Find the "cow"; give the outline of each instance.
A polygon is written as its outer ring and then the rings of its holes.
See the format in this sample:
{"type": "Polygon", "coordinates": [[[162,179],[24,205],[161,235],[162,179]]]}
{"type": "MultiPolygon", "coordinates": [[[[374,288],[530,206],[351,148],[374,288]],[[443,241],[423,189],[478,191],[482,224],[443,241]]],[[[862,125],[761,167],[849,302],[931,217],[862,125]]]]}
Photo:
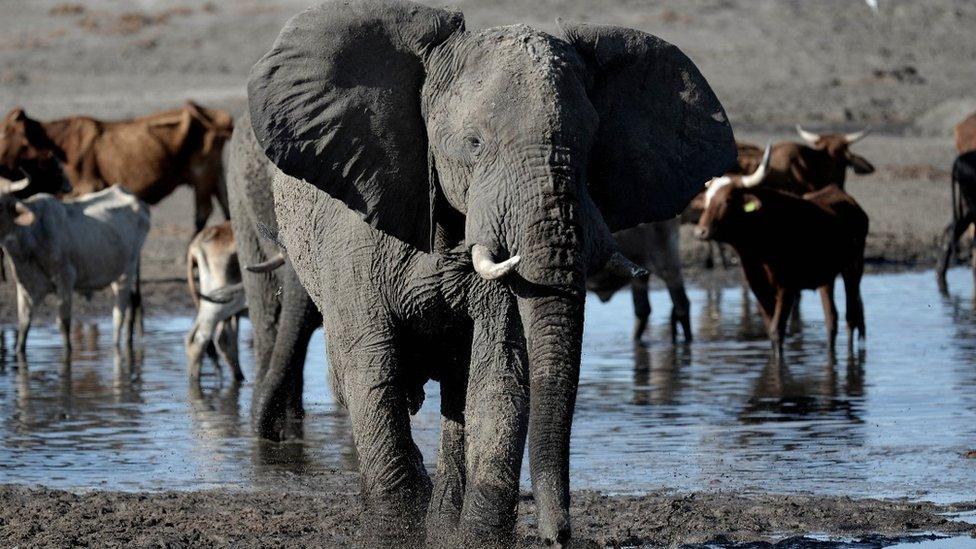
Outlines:
{"type": "Polygon", "coordinates": [[[229,366],[236,382],[244,381],[244,376],[240,367],[238,351],[238,326],[239,316],[246,307],[243,291],[233,292],[229,299],[215,297],[216,292],[241,284],[242,278],[232,229],[229,220],[217,225],[208,227],[196,235],[190,243],[187,252],[187,282],[197,313],[192,327],[185,340],[189,376],[194,382],[199,380],[204,351],[213,344],[220,356],[229,366]],[[199,287],[195,280],[199,277],[199,287]]]}
{"type": "Polygon", "coordinates": [[[180,108],[129,120],[103,121],[85,116],[75,116],[47,122],[39,122],[29,117],[22,107],[14,108],[6,117],[0,130],[0,157],[6,169],[27,169],[39,158],[54,158],[61,162],[72,189],[60,194],[79,197],[117,183],[147,204],[155,205],[181,184],[188,184],[195,188],[195,232],[202,230],[213,209],[212,199],[216,198],[226,218],[229,211],[222,176],[222,149],[233,128],[233,121],[228,112],[205,108],[189,101],[180,108]]]}
{"type": "Polygon", "coordinates": [[[701,240],[712,239],[730,244],[738,253],[745,277],[760,306],[776,360],[782,360],[783,340],[788,317],[802,289],[819,289],[824,307],[828,346],[833,353],[837,332],[837,313],[833,295],[834,282],[839,273],[843,277],[847,302],[848,346],[853,351],[855,330],[861,342],[865,337],[864,311],[859,288],[864,266],[864,250],[868,227],[868,217],[855,200],[836,184],[799,196],[766,186],[764,180],[771,159],[768,147],[759,168],[751,176],[725,176],[711,180],[707,188],[705,209],[695,233],[701,240]]]}
{"type": "MultiPolygon", "coordinates": [[[[946,273],[956,249],[956,245],[959,239],[976,220],[976,150],[960,154],[953,163],[951,184],[952,204],[952,220],[946,228],[944,233],[942,253],[936,270],[938,287],[942,293],[947,293],[946,273]]],[[[973,276],[976,283],[976,253],[973,253],[973,276]]]]}
{"type": "MultiPolygon", "coordinates": [[[[855,174],[862,175],[873,173],[876,169],[868,160],[852,151],[851,146],[868,135],[870,130],[846,134],[819,134],[807,131],[797,124],[796,130],[806,144],[788,141],[773,144],[768,168],[763,183],[764,187],[777,189],[798,195],[818,190],[832,184],[844,189],[847,169],[851,168],[855,174]]],[[[739,152],[737,174],[751,174],[758,170],[764,151],[755,145],[738,143],[739,152]]]]}
{"type": "Polygon", "coordinates": [[[974,112],[954,127],[954,136],[958,152],[960,155],[971,151],[976,150],[976,112],[974,112]]]}
{"type": "MultiPolygon", "coordinates": [[[[671,341],[676,343],[680,324],[686,342],[690,343],[692,339],[690,320],[690,303],[685,290],[681,269],[681,260],[679,242],[680,219],[676,218],[666,221],[643,224],[613,234],[619,250],[628,260],[661,278],[667,287],[672,301],[671,324],[671,341]]],[[[605,303],[618,290],[628,283],[631,287],[636,321],[632,339],[639,341],[646,330],[651,309],[648,293],[649,273],[644,273],[634,278],[628,273],[616,273],[605,269],[587,278],[587,288],[598,296],[605,303]]]]}
{"type": "Polygon", "coordinates": [[[10,258],[17,289],[18,322],[16,352],[24,356],[34,307],[50,293],[56,293],[58,304],[58,325],[62,335],[66,353],[70,356],[71,344],[70,334],[72,295],[74,291],[89,296],[94,291],[110,286],[116,298],[113,313],[114,341],[117,349],[124,344],[131,349],[134,328],[141,313],[141,295],[139,289],[139,263],[141,250],[149,230],[150,218],[148,207],[125,189],[115,186],[85,196],[62,201],[50,194],[38,194],[22,200],[8,192],[0,192],[0,245],[10,258]]]}

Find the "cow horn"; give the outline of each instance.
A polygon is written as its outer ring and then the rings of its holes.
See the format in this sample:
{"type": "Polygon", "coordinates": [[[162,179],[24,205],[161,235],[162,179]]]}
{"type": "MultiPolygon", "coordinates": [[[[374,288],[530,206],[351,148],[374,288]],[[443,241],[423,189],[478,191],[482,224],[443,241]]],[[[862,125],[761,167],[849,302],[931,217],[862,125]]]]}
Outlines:
{"type": "Polygon", "coordinates": [[[815,145],[821,137],[820,135],[815,133],[806,131],[797,123],[796,129],[801,138],[805,141],[811,145],[815,145]]]}
{"type": "Polygon", "coordinates": [[[631,278],[635,278],[648,275],[648,271],[631,261],[618,251],[612,254],[604,267],[607,271],[617,275],[631,278]]]}
{"type": "Polygon", "coordinates": [[[475,270],[480,276],[486,280],[494,280],[504,276],[514,269],[521,259],[519,255],[515,255],[500,263],[496,263],[490,251],[484,246],[476,243],[471,249],[471,256],[473,265],[475,270]]]}
{"type": "Polygon", "coordinates": [[[257,264],[249,265],[245,267],[248,271],[256,273],[266,273],[274,270],[282,266],[285,262],[285,258],[283,254],[279,253],[275,255],[275,256],[268,260],[257,264]]]}
{"type": "Polygon", "coordinates": [[[845,134],[845,140],[849,145],[853,144],[867,136],[871,132],[871,128],[867,128],[861,131],[847,134],[845,134]]]}
{"type": "Polygon", "coordinates": [[[762,159],[758,168],[751,175],[742,176],[741,181],[743,187],[747,188],[754,187],[762,182],[766,174],[770,160],[771,152],[771,145],[767,143],[762,159]]]}

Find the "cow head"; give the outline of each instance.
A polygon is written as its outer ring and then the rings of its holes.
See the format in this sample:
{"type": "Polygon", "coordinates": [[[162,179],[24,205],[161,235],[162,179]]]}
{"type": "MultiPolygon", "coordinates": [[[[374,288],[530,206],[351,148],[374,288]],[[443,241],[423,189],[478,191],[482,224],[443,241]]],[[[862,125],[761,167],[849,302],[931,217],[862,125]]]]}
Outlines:
{"type": "Polygon", "coordinates": [[[827,152],[833,158],[842,162],[846,166],[851,167],[856,174],[861,175],[873,173],[875,168],[867,159],[854,153],[849,149],[853,144],[862,139],[869,133],[869,129],[847,134],[818,134],[804,130],[801,126],[797,125],[796,129],[801,138],[813,148],[827,152]]]}
{"type": "Polygon", "coordinates": [[[11,182],[0,177],[0,240],[4,237],[18,226],[28,226],[32,224],[36,221],[36,216],[27,206],[13,195],[12,192],[23,189],[27,187],[27,180],[16,182],[11,182]]]}
{"type": "Polygon", "coordinates": [[[8,179],[20,179],[25,172],[30,177],[30,184],[22,191],[17,194],[23,197],[42,192],[56,194],[70,192],[71,186],[60,167],[65,158],[63,150],[53,142],[41,124],[37,121],[28,117],[22,108],[18,107],[9,112],[0,127],[0,177],[8,179]]]}
{"type": "Polygon", "coordinates": [[[762,207],[762,201],[750,191],[762,182],[768,170],[771,147],[767,145],[760,164],[756,171],[749,175],[728,175],[712,179],[706,185],[703,209],[695,233],[700,240],[712,239],[726,241],[729,231],[739,224],[742,217],[754,213],[762,207]]]}

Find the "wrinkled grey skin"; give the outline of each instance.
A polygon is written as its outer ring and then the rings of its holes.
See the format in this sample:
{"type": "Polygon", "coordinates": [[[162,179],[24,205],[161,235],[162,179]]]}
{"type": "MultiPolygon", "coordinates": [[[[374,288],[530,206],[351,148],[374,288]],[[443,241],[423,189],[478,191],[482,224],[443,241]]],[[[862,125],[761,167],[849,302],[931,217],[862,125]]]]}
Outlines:
{"type": "MultiPolygon", "coordinates": [[[[302,401],[304,364],[310,339],[313,333],[322,323],[321,316],[299,281],[291,265],[287,264],[269,273],[256,273],[241,269],[252,327],[255,363],[254,384],[251,411],[253,428],[260,437],[276,441],[302,437],[304,410],[302,401]]],[[[242,266],[256,265],[282,252],[274,243],[258,234],[258,223],[277,231],[277,224],[270,184],[275,171],[258,147],[251,129],[249,115],[245,114],[235,126],[225,162],[233,230],[239,261],[242,266]]]]}
{"type": "MultiPolygon", "coordinates": [[[[654,274],[663,281],[668,289],[672,303],[670,322],[672,343],[677,342],[679,325],[686,343],[693,341],[690,318],[690,302],[686,293],[681,268],[680,243],[680,219],[675,218],[670,220],[639,225],[613,234],[619,250],[629,260],[654,274]]],[[[632,338],[638,342],[646,331],[651,311],[651,306],[648,294],[649,286],[649,275],[642,275],[635,278],[627,278],[605,269],[587,278],[587,289],[593,292],[604,302],[625,285],[630,284],[636,320],[632,338]]]]}
{"type": "Polygon", "coordinates": [[[557,546],[569,543],[569,439],[579,372],[586,276],[604,266],[614,249],[611,231],[675,216],[710,177],[720,174],[736,159],[733,137],[722,108],[693,64],[679,50],[644,33],[612,27],[562,25],[562,39],[522,26],[465,32],[462,15],[399,1],[324,2],[291,20],[267,55],[253,68],[247,91],[254,134],[267,156],[280,170],[269,188],[236,199],[265,204],[272,193],[279,236],[301,283],[323,315],[335,394],[349,410],[363,484],[365,545],[511,546],[522,456],[527,443],[541,536],[557,546]],[[442,427],[436,481],[432,486],[410,433],[409,415],[421,406],[425,380],[441,381],[442,427]],[[509,275],[490,281],[472,272],[471,247],[482,246],[499,261],[518,256],[521,260],[509,275]]]}

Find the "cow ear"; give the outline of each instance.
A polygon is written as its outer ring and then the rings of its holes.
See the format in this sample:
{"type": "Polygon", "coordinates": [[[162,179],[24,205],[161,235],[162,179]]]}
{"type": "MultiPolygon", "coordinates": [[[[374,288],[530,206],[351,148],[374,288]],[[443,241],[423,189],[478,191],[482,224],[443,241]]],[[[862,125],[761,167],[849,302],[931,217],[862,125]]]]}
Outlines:
{"type": "Polygon", "coordinates": [[[743,211],[746,213],[752,213],[758,211],[762,206],[762,202],[755,194],[748,193],[743,196],[743,211]]]}
{"type": "Polygon", "coordinates": [[[424,59],[430,50],[464,28],[462,15],[400,0],[351,0],[322,2],[289,20],[271,49],[252,69],[247,87],[253,133],[271,161],[286,174],[314,185],[361,215],[372,226],[424,250],[430,247],[430,216],[431,206],[426,126],[421,111],[420,92],[425,74],[424,59]]]}
{"type": "Polygon", "coordinates": [[[64,162],[66,157],[64,151],[50,138],[42,124],[36,120],[29,117],[21,110],[21,117],[17,119],[23,126],[25,137],[36,155],[35,158],[42,160],[48,160],[53,156],[59,161],[64,162]]]}
{"type": "Polygon", "coordinates": [[[557,20],[565,40],[571,44],[584,60],[590,77],[589,97],[600,118],[588,173],[590,192],[612,230],[618,230],[644,222],[671,218],[680,213],[710,178],[721,175],[736,161],[736,148],[731,127],[722,106],[697,68],[678,48],[650,34],[620,27],[565,23],[557,20]]]}
{"type": "Polygon", "coordinates": [[[28,226],[33,224],[36,220],[35,214],[20,201],[19,201],[14,204],[14,216],[13,220],[16,225],[23,226],[28,226]]]}
{"type": "Polygon", "coordinates": [[[848,149],[846,153],[847,160],[856,174],[861,175],[865,175],[873,173],[875,170],[874,166],[865,158],[854,153],[848,149]]]}

